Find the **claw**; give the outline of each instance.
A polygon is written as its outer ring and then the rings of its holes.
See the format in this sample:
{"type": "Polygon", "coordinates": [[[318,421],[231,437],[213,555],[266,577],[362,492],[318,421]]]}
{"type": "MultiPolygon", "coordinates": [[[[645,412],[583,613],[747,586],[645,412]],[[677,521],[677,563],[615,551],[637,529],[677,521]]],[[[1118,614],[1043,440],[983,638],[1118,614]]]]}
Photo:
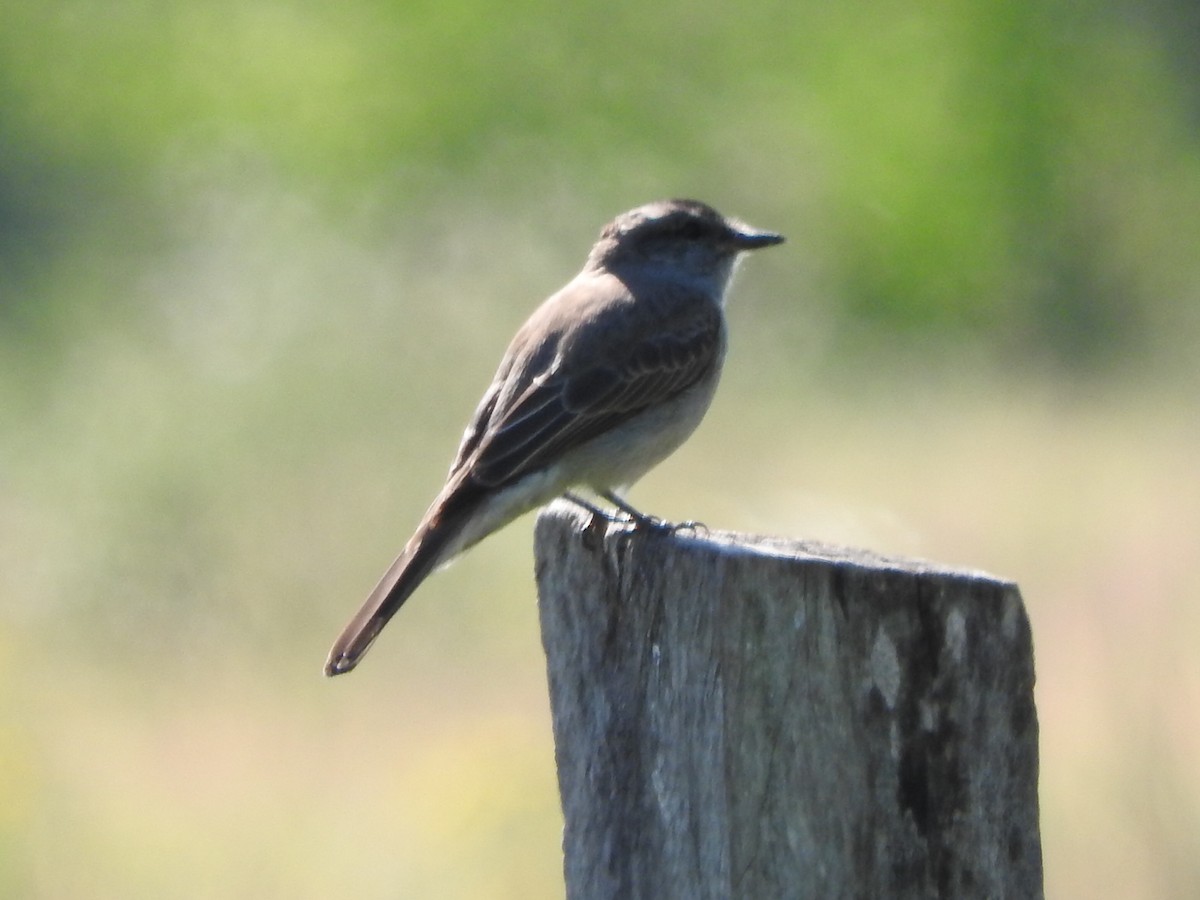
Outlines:
{"type": "Polygon", "coordinates": [[[609,523],[632,524],[635,529],[641,529],[674,533],[685,529],[695,532],[709,530],[705,524],[695,520],[673,523],[662,518],[640,512],[625,501],[614,492],[610,490],[598,492],[601,497],[613,505],[614,511],[607,510],[588,501],[573,492],[564,492],[563,497],[586,511],[592,516],[593,522],[599,520],[609,523]]]}

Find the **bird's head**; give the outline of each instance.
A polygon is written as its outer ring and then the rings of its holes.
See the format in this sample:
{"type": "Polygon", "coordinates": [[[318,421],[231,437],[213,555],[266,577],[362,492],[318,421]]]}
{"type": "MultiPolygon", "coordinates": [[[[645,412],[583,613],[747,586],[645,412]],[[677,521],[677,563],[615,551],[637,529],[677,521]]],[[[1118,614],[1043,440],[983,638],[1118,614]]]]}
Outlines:
{"type": "Polygon", "coordinates": [[[589,257],[589,265],[615,271],[625,267],[661,266],[673,268],[683,277],[728,276],[738,256],[744,252],[780,243],[785,239],[781,235],[757,229],[736,219],[726,217],[701,201],[674,199],[650,203],[621,214],[604,228],[589,257]]]}

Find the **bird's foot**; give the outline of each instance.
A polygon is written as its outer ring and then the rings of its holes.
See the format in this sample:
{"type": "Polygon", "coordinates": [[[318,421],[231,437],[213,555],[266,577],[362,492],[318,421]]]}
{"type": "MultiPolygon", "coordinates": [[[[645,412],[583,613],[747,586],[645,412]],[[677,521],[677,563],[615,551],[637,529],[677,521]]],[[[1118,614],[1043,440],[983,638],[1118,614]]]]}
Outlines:
{"type": "Polygon", "coordinates": [[[573,492],[568,491],[563,494],[563,498],[578,506],[590,514],[593,520],[600,520],[610,523],[623,523],[626,519],[587,500],[573,492]]]}
{"type": "Polygon", "coordinates": [[[598,492],[600,497],[612,504],[615,510],[608,510],[596,505],[572,492],[566,492],[563,497],[587,511],[596,519],[615,524],[632,524],[635,529],[674,533],[681,530],[690,530],[694,532],[709,530],[704,523],[692,520],[676,523],[651,515],[643,513],[630,505],[623,498],[611,491],[598,492]]]}

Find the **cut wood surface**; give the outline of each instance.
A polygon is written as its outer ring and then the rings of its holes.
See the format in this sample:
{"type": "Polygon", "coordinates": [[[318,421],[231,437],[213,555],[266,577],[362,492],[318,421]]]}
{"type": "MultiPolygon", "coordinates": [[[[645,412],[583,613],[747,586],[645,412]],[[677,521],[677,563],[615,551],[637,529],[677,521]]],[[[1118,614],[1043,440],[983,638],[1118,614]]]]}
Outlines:
{"type": "Polygon", "coordinates": [[[541,514],[536,528],[536,565],[563,810],[566,889],[571,900],[610,898],[1035,898],[1043,896],[1037,791],[1038,752],[1031,631],[1016,585],[981,573],[808,542],[697,530],[649,530],[605,522],[564,501],[541,514]]]}

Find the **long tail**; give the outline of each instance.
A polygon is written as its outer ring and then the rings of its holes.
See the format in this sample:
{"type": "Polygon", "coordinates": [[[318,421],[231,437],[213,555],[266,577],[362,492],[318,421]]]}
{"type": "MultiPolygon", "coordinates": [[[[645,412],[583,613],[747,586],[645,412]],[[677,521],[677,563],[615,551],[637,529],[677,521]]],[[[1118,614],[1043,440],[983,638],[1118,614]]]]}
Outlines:
{"type": "Polygon", "coordinates": [[[389,568],[358,612],[347,625],[332,647],[324,669],[326,676],[342,675],[356,666],[385,625],[422,582],[438,565],[451,557],[460,549],[456,544],[476,505],[460,495],[453,494],[439,499],[430,509],[406,547],[389,568]]]}

